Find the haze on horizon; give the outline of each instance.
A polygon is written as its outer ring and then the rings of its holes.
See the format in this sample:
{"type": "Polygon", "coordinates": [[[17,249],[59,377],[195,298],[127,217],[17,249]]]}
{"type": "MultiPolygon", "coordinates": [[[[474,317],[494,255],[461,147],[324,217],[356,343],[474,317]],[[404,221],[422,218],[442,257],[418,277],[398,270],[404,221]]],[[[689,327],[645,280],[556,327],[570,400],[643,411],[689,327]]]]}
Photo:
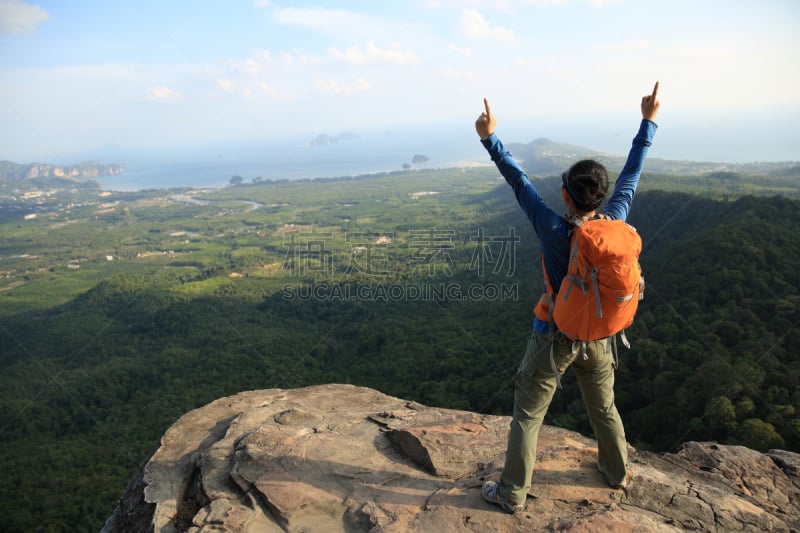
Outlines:
{"type": "Polygon", "coordinates": [[[625,151],[638,119],[638,100],[660,79],[663,106],[654,157],[695,158],[706,142],[710,154],[733,161],[756,160],[766,152],[784,160],[800,160],[800,139],[794,125],[800,117],[800,32],[800,3],[793,0],[750,2],[672,0],[409,0],[393,2],[252,0],[235,2],[142,0],[137,2],[0,0],[0,161],[51,161],[100,153],[107,146],[129,149],[239,142],[273,142],[285,137],[398,128],[425,131],[434,125],[453,135],[447,142],[475,142],[472,124],[486,95],[500,121],[498,131],[505,140],[522,142],[568,130],[575,133],[555,140],[584,144],[597,149],[625,151]]]}

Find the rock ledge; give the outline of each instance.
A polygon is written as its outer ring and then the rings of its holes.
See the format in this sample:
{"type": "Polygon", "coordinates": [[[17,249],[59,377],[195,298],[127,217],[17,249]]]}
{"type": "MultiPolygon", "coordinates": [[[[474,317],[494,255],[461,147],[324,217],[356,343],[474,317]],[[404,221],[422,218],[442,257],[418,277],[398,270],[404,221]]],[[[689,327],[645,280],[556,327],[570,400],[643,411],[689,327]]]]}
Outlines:
{"type": "Polygon", "coordinates": [[[139,475],[131,483],[102,531],[208,532],[213,531],[273,532],[540,531],[800,531],[800,455],[778,450],[763,454],[746,448],[689,442],[678,453],[660,455],[630,450],[628,492],[610,489],[596,468],[596,442],[573,432],[548,426],[542,427],[533,486],[525,510],[512,516],[481,500],[480,489],[483,479],[497,479],[502,465],[509,418],[428,407],[385,395],[373,390],[347,385],[325,385],[293,390],[266,390],[245,392],[218,400],[184,415],[169,429],[139,475]]]}

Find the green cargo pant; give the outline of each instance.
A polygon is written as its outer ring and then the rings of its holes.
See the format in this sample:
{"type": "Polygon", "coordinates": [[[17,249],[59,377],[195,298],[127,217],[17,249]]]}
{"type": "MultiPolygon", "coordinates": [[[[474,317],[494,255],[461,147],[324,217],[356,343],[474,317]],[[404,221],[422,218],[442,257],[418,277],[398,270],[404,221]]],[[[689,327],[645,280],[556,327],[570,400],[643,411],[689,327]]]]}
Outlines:
{"type": "MultiPolygon", "coordinates": [[[[533,334],[529,340],[525,355],[515,378],[515,404],[507,448],[505,465],[500,481],[500,495],[515,504],[524,504],[531,485],[536,455],[538,435],[543,420],[557,387],[557,382],[550,355],[551,343],[546,336],[533,334]]],[[[553,344],[553,361],[560,376],[571,366],[576,374],[587,413],[598,442],[598,468],[611,486],[623,485],[626,479],[627,448],[622,422],[614,402],[614,367],[609,338],[586,343],[586,360],[578,343],[574,346],[572,341],[559,334],[553,344]]]]}

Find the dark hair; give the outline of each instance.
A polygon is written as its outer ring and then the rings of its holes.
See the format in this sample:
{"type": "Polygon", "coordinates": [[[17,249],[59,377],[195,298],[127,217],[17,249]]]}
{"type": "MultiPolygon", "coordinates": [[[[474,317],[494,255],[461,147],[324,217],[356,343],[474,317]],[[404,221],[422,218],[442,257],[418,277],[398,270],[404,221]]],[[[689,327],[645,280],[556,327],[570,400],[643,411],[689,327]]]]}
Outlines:
{"type": "Polygon", "coordinates": [[[567,173],[562,175],[563,184],[578,210],[583,211],[590,211],[598,209],[601,205],[608,191],[609,184],[607,171],[603,165],[594,160],[586,159],[577,162],[571,166],[567,173]]]}

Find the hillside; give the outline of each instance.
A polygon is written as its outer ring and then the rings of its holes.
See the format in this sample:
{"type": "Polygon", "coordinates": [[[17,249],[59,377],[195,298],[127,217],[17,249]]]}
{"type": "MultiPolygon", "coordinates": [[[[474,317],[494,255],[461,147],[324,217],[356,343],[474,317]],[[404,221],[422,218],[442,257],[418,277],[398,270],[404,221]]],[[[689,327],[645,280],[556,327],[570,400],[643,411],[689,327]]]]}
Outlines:
{"type": "MultiPolygon", "coordinates": [[[[4,531],[47,530],[97,531],[154,443],[184,412],[245,390],[288,389],[328,383],[346,383],[432,406],[500,416],[511,413],[513,376],[529,328],[531,306],[541,290],[538,251],[528,223],[494,170],[473,169],[401,173],[367,178],[267,183],[208,192],[187,192],[193,202],[165,192],[83,194],[73,199],[44,197],[3,212],[0,257],[0,347],[1,463],[6,470],[0,525],[4,531]]],[[[745,446],[757,451],[800,449],[800,366],[790,343],[798,322],[798,202],[784,197],[743,197],[732,201],[694,194],[642,191],[630,216],[646,243],[642,261],[647,281],[646,298],[630,334],[632,349],[622,353],[617,378],[618,403],[631,445],[641,451],[674,453],[688,440],[745,446]]],[[[578,392],[568,375],[546,422],[591,437],[578,392]]],[[[558,178],[536,182],[548,195],[558,193],[558,178]]]]}

